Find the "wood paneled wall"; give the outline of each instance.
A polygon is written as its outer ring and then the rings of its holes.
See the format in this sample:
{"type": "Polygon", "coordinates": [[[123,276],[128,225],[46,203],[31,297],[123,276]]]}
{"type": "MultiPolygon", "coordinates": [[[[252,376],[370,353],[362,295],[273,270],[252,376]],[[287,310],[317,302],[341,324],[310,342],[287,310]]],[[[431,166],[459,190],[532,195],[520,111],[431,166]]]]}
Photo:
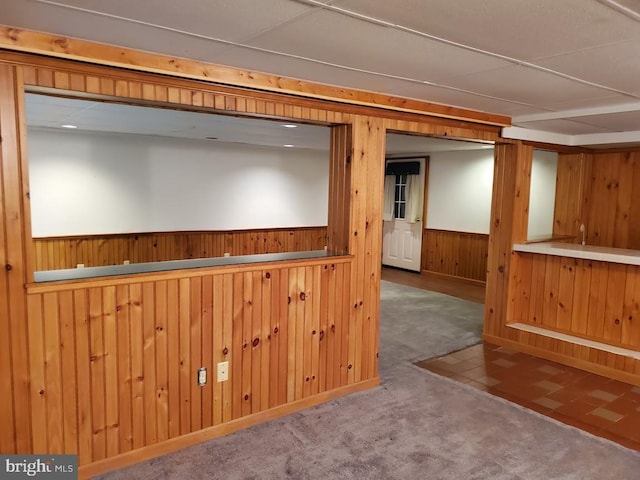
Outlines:
{"type": "Polygon", "coordinates": [[[579,227],[583,221],[583,211],[587,199],[585,188],[589,177],[592,158],[591,154],[579,153],[558,153],[556,189],[553,230],[553,235],[574,237],[574,241],[579,244],[582,240],[582,234],[579,227]]]}
{"type": "Polygon", "coordinates": [[[518,253],[518,270],[514,276],[516,287],[514,314],[510,321],[525,323],[613,345],[640,351],[640,267],[636,266],[546,255],[518,253]]]}
{"type": "Polygon", "coordinates": [[[586,230],[586,244],[620,248],[640,249],[640,152],[616,152],[612,153],[577,154],[559,154],[555,221],[553,233],[574,235],[578,244],[582,239],[582,235],[579,231],[580,224],[584,222],[586,230]]]}
{"type": "Polygon", "coordinates": [[[33,240],[36,271],[75,268],[78,263],[89,267],[121,264],[125,261],[137,263],[212,257],[222,257],[226,252],[232,256],[300,251],[321,250],[327,245],[327,227],[304,227],[293,229],[265,229],[245,231],[219,231],[146,233],[73,237],[39,238],[33,240]]]}
{"type": "Polygon", "coordinates": [[[429,229],[424,229],[422,243],[422,270],[458,277],[476,280],[485,282],[487,273],[488,235],[481,234],[429,229]]]}
{"type": "MultiPolygon", "coordinates": [[[[569,259],[539,256],[533,261],[533,255],[519,254],[513,251],[512,244],[525,242],[528,216],[528,178],[531,174],[532,148],[516,142],[496,146],[488,267],[484,330],[483,337],[485,341],[505,346],[632,383],[640,384],[640,361],[622,355],[560,339],[511,327],[510,323],[523,322],[541,326],[551,331],[560,331],[634,348],[638,346],[637,327],[632,325],[637,303],[635,284],[638,273],[638,268],[569,259]],[[629,313],[623,334],[623,313],[629,313]]],[[[562,207],[568,212],[566,225],[570,225],[580,204],[574,201],[574,207],[562,207]]],[[[579,183],[563,181],[559,174],[558,184],[579,192],[579,183]]],[[[575,167],[573,174],[582,171],[579,163],[585,159],[579,156],[570,157],[575,167]]],[[[557,197],[561,202],[572,197],[564,191],[559,191],[557,197]]]]}
{"type": "Polygon", "coordinates": [[[0,268],[0,388],[4,396],[0,404],[0,453],[32,452],[32,431],[30,409],[30,375],[27,343],[28,339],[25,295],[24,286],[28,268],[26,241],[30,236],[30,222],[23,209],[24,187],[27,180],[23,175],[25,169],[20,167],[23,159],[20,140],[25,133],[20,130],[20,112],[24,112],[24,103],[20,93],[21,71],[13,66],[0,64],[0,164],[0,268]]]}
{"type": "MultiPolygon", "coordinates": [[[[70,287],[66,289],[36,288],[28,297],[32,419],[39,432],[33,436],[33,451],[52,453],[78,453],[81,464],[90,463],[314,395],[354,382],[348,372],[369,361],[370,337],[360,336],[367,348],[355,353],[356,343],[348,339],[355,335],[344,300],[350,298],[351,260],[339,260],[333,263],[236,269],[184,278],[177,277],[151,281],[128,281],[114,285],[104,284],[70,287]],[[230,381],[218,383],[215,376],[217,362],[230,361],[230,381]],[[197,369],[206,366],[209,381],[203,388],[196,385],[197,369]]],[[[359,379],[369,379],[378,374],[370,368],[359,379]]]]}
{"type": "Polygon", "coordinates": [[[512,144],[496,144],[494,151],[494,175],[492,197],[490,235],[489,240],[484,332],[484,337],[509,337],[506,327],[509,293],[509,282],[512,266],[512,244],[526,241],[527,236],[529,193],[533,151],[532,147],[525,145],[518,141],[512,144]]]}
{"type": "Polygon", "coordinates": [[[81,476],[91,475],[202,440],[360,388],[369,388],[378,382],[379,301],[385,137],[386,130],[493,141],[498,138],[499,128],[470,122],[380,110],[376,108],[295,97],[219,85],[208,79],[202,82],[7,52],[0,54],[0,122],[2,174],[0,184],[0,315],[0,384],[8,399],[0,403],[0,452],[80,452],[81,476]],[[142,103],[240,115],[318,122],[332,127],[328,240],[329,250],[346,255],[334,261],[305,260],[296,262],[191,270],[39,285],[31,284],[35,258],[30,229],[28,172],[24,124],[23,86],[66,96],[77,93],[128,103],[142,103]],[[213,365],[221,358],[230,359],[230,381],[223,384],[213,384],[213,365]],[[195,372],[200,363],[210,367],[209,387],[197,388],[195,372]]]}

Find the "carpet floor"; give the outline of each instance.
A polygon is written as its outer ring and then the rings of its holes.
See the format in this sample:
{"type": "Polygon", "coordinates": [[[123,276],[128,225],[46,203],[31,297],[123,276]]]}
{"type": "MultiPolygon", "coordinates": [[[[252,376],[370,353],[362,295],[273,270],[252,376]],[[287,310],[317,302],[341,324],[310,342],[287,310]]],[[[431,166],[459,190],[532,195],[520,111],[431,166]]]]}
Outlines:
{"type": "Polygon", "coordinates": [[[637,479],[640,468],[640,453],[583,432],[463,384],[457,383],[415,366],[414,361],[443,354],[477,343],[480,339],[482,306],[439,294],[383,282],[381,300],[380,368],[382,384],[377,388],[347,396],[301,412],[216,439],[103,476],[107,479],[412,479],[581,479],[637,479]]]}

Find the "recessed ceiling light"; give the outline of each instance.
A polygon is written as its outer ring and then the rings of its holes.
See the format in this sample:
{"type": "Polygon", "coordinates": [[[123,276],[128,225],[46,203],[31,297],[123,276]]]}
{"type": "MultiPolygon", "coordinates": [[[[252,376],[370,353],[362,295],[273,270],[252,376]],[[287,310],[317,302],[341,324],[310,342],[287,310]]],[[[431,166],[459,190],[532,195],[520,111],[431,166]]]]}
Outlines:
{"type": "Polygon", "coordinates": [[[78,128],[76,125],[66,124],[65,125],[61,125],[61,128],[75,129],[78,128]]]}
{"type": "Polygon", "coordinates": [[[291,144],[286,144],[282,146],[289,148],[294,147],[296,146],[292,144],[291,144]]]}
{"type": "Polygon", "coordinates": [[[283,124],[282,127],[287,128],[297,128],[297,125],[293,124],[283,124]]]}

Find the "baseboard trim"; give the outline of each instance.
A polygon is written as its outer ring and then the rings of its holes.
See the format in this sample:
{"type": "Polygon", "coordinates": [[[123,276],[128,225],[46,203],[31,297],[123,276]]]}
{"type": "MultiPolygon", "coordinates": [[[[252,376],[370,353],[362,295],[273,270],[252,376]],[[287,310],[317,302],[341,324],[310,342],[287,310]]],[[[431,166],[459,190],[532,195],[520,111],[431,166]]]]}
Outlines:
{"type": "Polygon", "coordinates": [[[379,385],[380,381],[379,376],[375,378],[338,388],[244,417],[222,424],[210,427],[129,452],[81,466],[78,471],[80,479],[86,479],[163,455],[209,440],[226,435],[257,424],[276,419],[319,404],[353,393],[369,389],[379,385]]]}
{"type": "Polygon", "coordinates": [[[594,363],[578,358],[553,352],[537,347],[520,343],[515,341],[487,334],[482,334],[483,341],[496,345],[529,354],[562,364],[580,369],[627,383],[640,386],[640,375],[623,371],[599,364],[594,363]]]}
{"type": "Polygon", "coordinates": [[[423,275],[430,275],[465,281],[475,285],[482,286],[486,286],[486,281],[465,277],[458,276],[439,272],[424,269],[419,272],[423,275]]]}

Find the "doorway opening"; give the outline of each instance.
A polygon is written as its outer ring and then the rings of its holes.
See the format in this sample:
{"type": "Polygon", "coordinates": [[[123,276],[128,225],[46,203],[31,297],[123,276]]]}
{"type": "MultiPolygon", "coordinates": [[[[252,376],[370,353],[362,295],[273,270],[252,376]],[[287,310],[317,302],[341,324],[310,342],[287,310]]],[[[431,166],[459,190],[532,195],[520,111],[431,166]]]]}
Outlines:
{"type": "Polygon", "coordinates": [[[386,137],[385,200],[383,215],[383,245],[382,266],[422,273],[421,280],[428,278],[433,286],[441,285],[450,294],[470,286],[483,291],[474,297],[483,297],[486,272],[492,191],[494,146],[491,144],[394,132],[388,132],[386,137]]]}

